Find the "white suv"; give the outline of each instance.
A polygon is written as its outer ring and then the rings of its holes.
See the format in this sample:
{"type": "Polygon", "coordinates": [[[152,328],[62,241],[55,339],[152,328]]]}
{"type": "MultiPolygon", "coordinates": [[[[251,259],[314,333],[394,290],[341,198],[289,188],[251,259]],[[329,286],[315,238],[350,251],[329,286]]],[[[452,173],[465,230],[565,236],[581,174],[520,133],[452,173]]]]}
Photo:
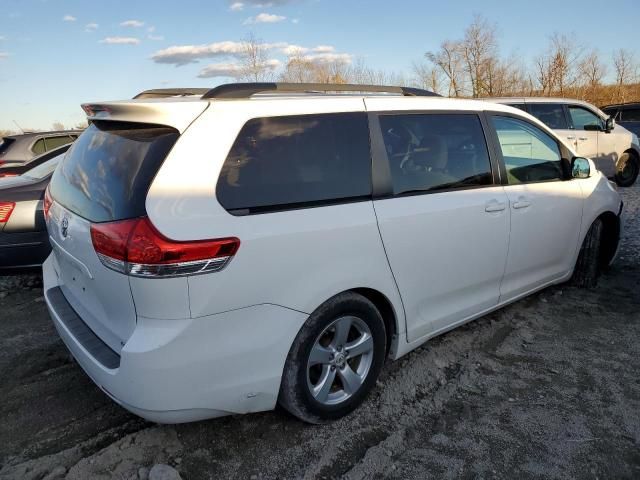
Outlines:
{"type": "Polygon", "coordinates": [[[620,125],[616,125],[614,118],[609,116],[593,105],[579,100],[542,97],[508,98],[492,98],[488,100],[516,107],[531,114],[556,132],[559,137],[581,156],[593,159],[597,168],[607,176],[614,179],[619,186],[627,187],[634,184],[640,172],[640,147],[637,136],[620,125]]]}
{"type": "Polygon", "coordinates": [[[613,185],[586,159],[576,157],[544,124],[517,109],[491,103],[433,97],[427,92],[399,88],[339,85],[236,84],[219,86],[201,96],[151,98],[83,105],[91,123],[56,170],[44,203],[53,252],[44,265],[45,297],[56,329],[80,365],[107,394],[125,408],[149,420],[167,423],[273,409],[277,402],[302,420],[319,423],[343,416],[359,405],[373,386],[386,358],[397,359],[435,336],[540,289],[572,278],[580,285],[594,285],[599,271],[614,259],[621,230],[622,202],[613,185]]]}

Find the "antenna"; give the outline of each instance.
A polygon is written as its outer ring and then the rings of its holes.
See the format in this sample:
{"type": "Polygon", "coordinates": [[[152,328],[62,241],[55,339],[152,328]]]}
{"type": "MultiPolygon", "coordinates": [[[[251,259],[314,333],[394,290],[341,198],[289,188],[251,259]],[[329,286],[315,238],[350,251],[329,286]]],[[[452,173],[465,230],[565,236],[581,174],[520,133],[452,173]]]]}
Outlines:
{"type": "Polygon", "coordinates": [[[19,128],[23,135],[25,132],[23,128],[22,130],[22,127],[16,122],[18,121],[12,120],[15,125],[19,128]]]}

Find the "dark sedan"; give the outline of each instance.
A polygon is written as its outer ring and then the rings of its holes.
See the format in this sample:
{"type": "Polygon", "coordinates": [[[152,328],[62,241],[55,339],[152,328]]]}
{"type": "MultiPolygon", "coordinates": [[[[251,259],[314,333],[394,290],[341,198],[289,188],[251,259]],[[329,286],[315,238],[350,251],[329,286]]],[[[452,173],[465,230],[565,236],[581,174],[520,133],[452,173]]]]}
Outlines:
{"type": "Polygon", "coordinates": [[[41,155],[73,142],[82,132],[78,130],[71,130],[67,131],[40,132],[6,136],[0,140],[0,174],[11,168],[26,165],[35,158],[41,155]]]}
{"type": "Polygon", "coordinates": [[[65,146],[57,150],[58,154],[43,163],[19,176],[0,178],[0,274],[7,273],[12,273],[18,270],[39,268],[50,252],[50,246],[44,218],[43,207],[44,192],[58,163],[69,147],[65,146]]]}

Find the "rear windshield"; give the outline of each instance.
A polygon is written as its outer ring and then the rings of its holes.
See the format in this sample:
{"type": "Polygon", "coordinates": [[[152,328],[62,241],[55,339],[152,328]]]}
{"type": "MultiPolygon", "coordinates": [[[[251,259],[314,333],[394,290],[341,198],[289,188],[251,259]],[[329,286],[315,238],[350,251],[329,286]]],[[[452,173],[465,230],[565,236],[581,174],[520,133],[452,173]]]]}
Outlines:
{"type": "Polygon", "coordinates": [[[51,195],[58,202],[73,212],[92,222],[104,222],[125,219],[145,215],[145,201],[147,192],[154,177],[179,135],[175,129],[163,126],[134,123],[103,121],[95,121],[79,137],[54,173],[51,183],[51,195]]]}

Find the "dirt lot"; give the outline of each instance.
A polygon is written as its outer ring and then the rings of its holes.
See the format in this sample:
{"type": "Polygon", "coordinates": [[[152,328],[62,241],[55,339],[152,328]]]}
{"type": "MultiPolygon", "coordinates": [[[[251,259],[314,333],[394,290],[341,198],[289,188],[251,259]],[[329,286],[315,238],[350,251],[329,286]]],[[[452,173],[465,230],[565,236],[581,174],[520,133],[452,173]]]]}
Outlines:
{"type": "Polygon", "coordinates": [[[36,277],[7,278],[0,281],[0,478],[145,478],[149,467],[163,462],[177,469],[184,479],[216,478],[516,478],[640,478],[640,186],[623,192],[629,215],[628,228],[617,265],[601,279],[598,289],[586,292],[563,285],[547,290],[432,341],[405,358],[386,366],[375,390],[364,406],[347,418],[324,428],[305,425],[278,411],[177,426],[156,426],[130,415],[107,398],[71,360],[50,323],[36,277]]]}

